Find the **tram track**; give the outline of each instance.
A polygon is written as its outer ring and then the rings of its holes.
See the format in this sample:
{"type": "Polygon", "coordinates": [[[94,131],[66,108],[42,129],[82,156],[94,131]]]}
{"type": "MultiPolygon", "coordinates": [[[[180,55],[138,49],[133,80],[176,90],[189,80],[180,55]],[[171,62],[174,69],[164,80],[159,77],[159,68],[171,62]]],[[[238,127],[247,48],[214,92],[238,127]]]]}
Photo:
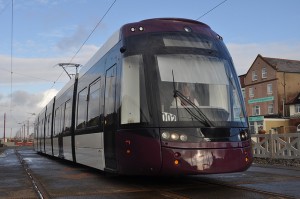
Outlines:
{"type": "MultiPolygon", "coordinates": [[[[76,197],[80,198],[91,197],[115,197],[126,198],[130,196],[144,196],[141,198],[152,198],[154,197],[167,199],[169,198],[182,199],[199,198],[199,196],[206,198],[214,198],[229,194],[228,197],[233,198],[257,198],[292,199],[298,198],[285,194],[272,192],[250,187],[244,187],[243,184],[237,184],[222,180],[203,176],[170,177],[133,177],[121,176],[117,177],[113,176],[99,175],[99,173],[89,169],[81,168],[78,170],[74,168],[70,169],[68,168],[68,164],[64,164],[62,168],[65,169],[57,169],[58,173],[53,173],[53,178],[67,180],[75,186],[66,186],[62,185],[60,190],[54,190],[50,181],[45,181],[46,183],[41,183],[46,174],[47,166],[40,165],[39,168],[43,168],[43,172],[35,173],[34,168],[30,168],[32,164],[27,157],[34,157],[16,150],[15,149],[15,154],[28,177],[32,185],[38,198],[43,199],[54,198],[58,196],[63,197],[76,197]],[[81,176],[82,186],[81,184],[82,191],[75,191],[77,184],[77,176],[81,176]],[[108,189],[103,189],[98,186],[90,187],[86,188],[85,184],[94,185],[95,183],[103,184],[104,182],[108,189]],[[90,179],[93,183],[89,184],[90,179]],[[64,171],[67,173],[60,173],[64,171]]],[[[38,160],[42,163],[46,161],[38,160]]],[[[36,161],[36,158],[31,159],[36,161]]]]}
{"type": "MultiPolygon", "coordinates": [[[[219,186],[224,186],[229,188],[234,189],[245,191],[253,192],[261,194],[266,194],[272,196],[273,196],[277,199],[296,199],[296,197],[291,196],[277,193],[273,192],[266,191],[253,188],[239,186],[237,185],[231,184],[227,182],[223,182],[210,179],[205,179],[208,181],[203,181],[206,183],[219,186]]],[[[198,182],[200,182],[197,180],[193,180],[198,182]]]]}
{"type": "Polygon", "coordinates": [[[15,149],[15,153],[27,176],[32,184],[33,187],[39,199],[49,199],[51,198],[49,193],[48,193],[46,189],[38,180],[38,179],[33,173],[26,162],[26,161],[23,160],[23,156],[15,149]]]}
{"type": "MultiPolygon", "coordinates": [[[[268,195],[268,198],[277,199],[296,199],[296,197],[293,197],[288,195],[280,194],[272,192],[265,191],[251,188],[235,186],[236,185],[231,185],[226,183],[214,182],[203,182],[205,183],[218,186],[226,187],[229,189],[240,190],[243,192],[248,191],[246,192],[256,193],[264,195],[268,195]]],[[[174,191],[158,191],[162,196],[174,199],[191,199],[194,197],[191,197],[181,194],[176,193],[175,191],[179,191],[183,190],[187,188],[192,189],[199,189],[199,186],[192,186],[188,187],[185,187],[181,189],[178,189],[174,191]]]]}

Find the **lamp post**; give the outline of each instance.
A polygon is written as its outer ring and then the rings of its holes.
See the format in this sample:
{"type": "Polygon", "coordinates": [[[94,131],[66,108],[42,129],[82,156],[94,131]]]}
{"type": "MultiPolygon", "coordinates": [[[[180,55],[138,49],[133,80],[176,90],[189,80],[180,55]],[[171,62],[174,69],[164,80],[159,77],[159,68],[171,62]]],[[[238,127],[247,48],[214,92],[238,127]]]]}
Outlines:
{"type": "MultiPolygon", "coordinates": [[[[29,113],[28,111],[28,114],[32,115],[28,118],[27,123],[27,141],[29,141],[29,140],[30,132],[29,134],[30,129],[29,122],[30,124],[29,120],[31,116],[35,116],[37,114],[35,113],[29,113]]],[[[33,126],[33,128],[34,128],[34,127],[33,126]]],[[[33,131],[34,131],[34,130],[33,129],[33,131]]]]}
{"type": "Polygon", "coordinates": [[[28,113],[30,112],[26,113],[32,115],[30,116],[25,120],[22,122],[17,123],[21,125],[20,131],[19,138],[24,142],[28,141],[29,137],[29,132],[30,128],[29,123],[30,123],[29,121],[31,117],[31,116],[35,116],[37,114],[33,113],[28,113]],[[27,129],[26,127],[27,125],[27,129]]]}

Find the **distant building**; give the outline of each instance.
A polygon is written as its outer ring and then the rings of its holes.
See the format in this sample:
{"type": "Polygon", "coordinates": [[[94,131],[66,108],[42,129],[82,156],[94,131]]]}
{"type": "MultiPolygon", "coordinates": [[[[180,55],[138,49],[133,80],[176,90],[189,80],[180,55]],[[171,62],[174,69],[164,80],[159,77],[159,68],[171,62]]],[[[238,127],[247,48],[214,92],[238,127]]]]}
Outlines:
{"type": "Polygon", "coordinates": [[[297,96],[285,104],[288,105],[289,105],[290,117],[290,124],[291,126],[295,126],[295,130],[298,132],[300,132],[300,91],[297,96]]]}
{"type": "Polygon", "coordinates": [[[251,131],[257,133],[260,128],[262,128],[268,132],[282,128],[279,130],[285,132],[284,126],[285,127],[292,125],[296,126],[300,124],[300,118],[292,123],[290,123],[290,113],[295,113],[290,108],[296,111],[300,111],[296,108],[291,108],[291,106],[299,107],[297,106],[298,101],[294,101],[296,96],[299,96],[300,90],[300,61],[265,57],[259,54],[250,67],[246,74],[240,76],[241,86],[243,90],[244,98],[251,131]]]}

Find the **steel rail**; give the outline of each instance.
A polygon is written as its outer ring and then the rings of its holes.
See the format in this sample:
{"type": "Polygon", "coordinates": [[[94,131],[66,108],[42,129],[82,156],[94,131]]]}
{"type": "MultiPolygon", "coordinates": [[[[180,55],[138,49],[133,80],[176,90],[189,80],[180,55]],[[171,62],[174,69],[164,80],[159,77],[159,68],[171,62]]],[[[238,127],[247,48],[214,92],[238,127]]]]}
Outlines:
{"type": "Polygon", "coordinates": [[[24,161],[22,156],[15,148],[15,153],[18,158],[18,159],[20,162],[28,177],[31,182],[34,189],[39,199],[49,199],[51,198],[49,193],[48,193],[46,189],[38,180],[31,171],[31,170],[26,162],[27,161],[24,161]]]}

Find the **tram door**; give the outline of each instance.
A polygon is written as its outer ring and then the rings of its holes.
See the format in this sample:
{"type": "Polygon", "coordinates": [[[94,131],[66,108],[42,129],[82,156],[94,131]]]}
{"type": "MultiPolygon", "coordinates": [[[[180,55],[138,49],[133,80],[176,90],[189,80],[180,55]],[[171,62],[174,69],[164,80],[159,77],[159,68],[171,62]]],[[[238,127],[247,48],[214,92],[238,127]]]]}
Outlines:
{"type": "Polygon", "coordinates": [[[116,119],[116,113],[115,109],[116,93],[117,66],[118,65],[114,65],[106,71],[105,83],[105,87],[104,116],[104,147],[105,161],[105,165],[106,169],[111,170],[117,169],[116,168],[116,154],[115,147],[116,119]]]}

